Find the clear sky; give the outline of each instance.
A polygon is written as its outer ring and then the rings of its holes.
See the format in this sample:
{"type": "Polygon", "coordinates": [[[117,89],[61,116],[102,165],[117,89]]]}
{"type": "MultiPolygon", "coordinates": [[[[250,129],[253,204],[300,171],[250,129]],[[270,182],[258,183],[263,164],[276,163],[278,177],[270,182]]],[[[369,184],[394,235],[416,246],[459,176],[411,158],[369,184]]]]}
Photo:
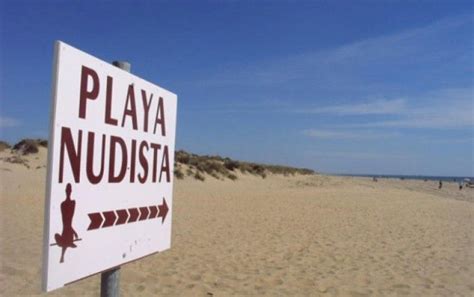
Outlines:
{"type": "Polygon", "coordinates": [[[339,173],[448,175],[474,175],[473,155],[474,149],[474,1],[212,1],[167,2],[149,1],[33,1],[1,1],[0,14],[0,138],[13,142],[25,137],[47,137],[49,123],[53,45],[55,40],[61,40],[106,61],[127,60],[132,64],[132,72],[179,95],[177,148],[201,154],[217,154],[243,160],[308,167],[322,172],[339,173]]]}

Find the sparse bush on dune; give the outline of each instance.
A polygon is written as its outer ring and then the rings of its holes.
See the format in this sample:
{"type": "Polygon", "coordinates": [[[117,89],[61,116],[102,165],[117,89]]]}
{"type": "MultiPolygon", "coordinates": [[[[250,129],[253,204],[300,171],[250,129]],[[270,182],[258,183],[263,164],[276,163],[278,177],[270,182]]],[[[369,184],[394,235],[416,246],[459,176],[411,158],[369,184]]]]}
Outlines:
{"type": "Polygon", "coordinates": [[[221,178],[217,173],[213,172],[208,175],[210,175],[214,178],[220,180],[221,178]]]}
{"type": "Polygon", "coordinates": [[[210,175],[218,175],[216,174],[224,175],[227,171],[223,165],[217,161],[215,161],[211,159],[208,159],[201,162],[197,165],[198,170],[206,173],[210,175]]]}
{"type": "Polygon", "coordinates": [[[38,139],[36,140],[39,145],[46,148],[48,147],[48,141],[44,139],[38,139]]]}
{"type": "Polygon", "coordinates": [[[10,144],[4,141],[0,141],[0,152],[2,152],[3,151],[11,148],[10,144]]]}
{"type": "Polygon", "coordinates": [[[202,157],[209,160],[220,161],[222,162],[226,159],[218,155],[206,155],[202,157]]]}
{"type": "Polygon", "coordinates": [[[28,163],[28,160],[16,155],[14,155],[3,159],[5,162],[14,164],[23,165],[29,169],[30,167],[28,163]]]}
{"type": "Polygon", "coordinates": [[[309,175],[314,174],[314,171],[310,169],[302,168],[296,168],[284,166],[276,165],[265,165],[266,169],[270,172],[274,174],[282,174],[286,176],[291,175],[299,174],[304,175],[309,175]]]}
{"type": "Polygon", "coordinates": [[[266,170],[264,166],[259,164],[253,163],[239,162],[239,165],[238,170],[239,168],[242,173],[249,173],[249,174],[261,176],[263,178],[267,177],[265,172],[266,170]]]}
{"type": "Polygon", "coordinates": [[[184,164],[188,164],[190,159],[190,155],[186,152],[181,150],[175,152],[175,162],[176,162],[184,164]]]}
{"type": "MultiPolygon", "coordinates": [[[[15,152],[22,155],[34,154],[38,152],[39,151],[39,147],[43,147],[47,148],[47,144],[48,144],[47,140],[41,139],[23,139],[14,145],[12,149],[15,152]]],[[[0,151],[10,148],[9,144],[3,141],[0,141],[0,151]]]]}
{"type": "Polygon", "coordinates": [[[19,142],[13,146],[13,150],[17,152],[22,155],[26,155],[36,153],[39,151],[38,147],[40,146],[39,145],[37,141],[32,139],[24,139],[19,142]]]}
{"type": "Polygon", "coordinates": [[[245,174],[246,173],[247,173],[251,172],[251,168],[249,164],[247,163],[239,163],[239,166],[237,167],[241,172],[245,174]]]}
{"type": "Polygon", "coordinates": [[[294,168],[285,166],[258,164],[259,163],[242,162],[214,155],[212,156],[207,155],[201,156],[180,150],[181,151],[176,151],[175,160],[178,164],[183,164],[188,166],[186,173],[189,176],[193,176],[197,179],[202,180],[201,177],[204,178],[204,173],[217,179],[226,178],[233,180],[237,179],[236,171],[239,171],[245,174],[250,174],[266,178],[269,173],[274,174],[281,174],[286,176],[299,174],[304,175],[314,174],[314,171],[309,169],[294,168]]]}
{"type": "Polygon", "coordinates": [[[234,169],[239,168],[239,162],[237,161],[232,160],[228,158],[224,161],[224,167],[228,169],[229,170],[234,171],[234,169]]]}
{"type": "Polygon", "coordinates": [[[252,163],[251,165],[251,169],[252,169],[251,173],[261,176],[263,178],[267,177],[266,176],[265,169],[262,165],[252,163]]]}
{"type": "Polygon", "coordinates": [[[23,157],[24,155],[33,154],[37,153],[39,150],[39,146],[47,146],[47,141],[40,139],[23,139],[16,144],[12,147],[9,143],[0,140],[0,152],[8,150],[14,154],[9,156],[0,158],[4,162],[15,164],[22,165],[30,169],[30,165],[28,163],[28,159],[23,157]]]}
{"type": "Polygon", "coordinates": [[[186,171],[186,175],[188,176],[192,176],[194,173],[192,169],[188,168],[186,171]]]}
{"type": "Polygon", "coordinates": [[[198,180],[203,181],[205,180],[205,178],[201,173],[197,172],[196,172],[194,176],[194,178],[198,180]]]}
{"type": "Polygon", "coordinates": [[[181,170],[181,168],[176,168],[174,171],[174,176],[178,179],[184,179],[184,174],[181,170]]]}
{"type": "Polygon", "coordinates": [[[226,177],[230,179],[230,180],[234,180],[233,181],[237,179],[237,176],[235,174],[229,173],[228,173],[226,177]]]}

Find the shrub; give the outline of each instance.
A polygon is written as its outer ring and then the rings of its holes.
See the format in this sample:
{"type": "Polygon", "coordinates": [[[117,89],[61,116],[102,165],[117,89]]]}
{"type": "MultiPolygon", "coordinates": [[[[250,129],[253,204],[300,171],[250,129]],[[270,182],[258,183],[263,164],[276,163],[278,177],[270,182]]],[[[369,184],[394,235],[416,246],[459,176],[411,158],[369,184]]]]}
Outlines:
{"type": "Polygon", "coordinates": [[[224,162],[224,167],[228,169],[229,170],[234,171],[234,169],[239,168],[239,162],[237,161],[232,160],[228,159],[227,158],[224,162]]]}
{"type": "Polygon", "coordinates": [[[203,158],[208,160],[221,161],[221,162],[224,161],[224,158],[218,155],[206,155],[201,158],[203,158]]]}
{"type": "Polygon", "coordinates": [[[43,139],[37,139],[38,145],[46,148],[48,147],[48,141],[43,139]]]}
{"type": "Polygon", "coordinates": [[[31,167],[28,164],[28,160],[22,158],[18,156],[12,156],[4,159],[4,161],[9,163],[23,165],[29,169],[31,167]]]}
{"type": "Polygon", "coordinates": [[[218,179],[220,179],[219,175],[217,175],[217,174],[213,172],[214,173],[209,174],[216,179],[220,180],[218,179]]]}
{"type": "Polygon", "coordinates": [[[36,153],[39,151],[38,148],[38,142],[34,140],[30,139],[24,139],[14,145],[13,150],[15,150],[19,153],[23,155],[32,154],[32,153],[36,153]]]}
{"type": "Polygon", "coordinates": [[[267,177],[266,176],[265,172],[265,168],[262,166],[258,164],[251,164],[251,173],[261,176],[263,178],[267,177]]]}
{"type": "Polygon", "coordinates": [[[227,179],[228,178],[234,181],[235,179],[236,181],[237,177],[235,174],[230,173],[227,175],[227,179]]]}
{"type": "Polygon", "coordinates": [[[302,168],[296,168],[284,166],[274,165],[265,165],[265,168],[270,172],[274,174],[282,174],[286,176],[293,175],[297,174],[308,175],[314,174],[314,171],[310,169],[302,168]]]}
{"type": "Polygon", "coordinates": [[[175,159],[176,165],[185,164],[189,167],[186,172],[187,176],[197,175],[198,173],[203,177],[203,173],[208,174],[218,179],[224,177],[234,180],[237,179],[237,175],[230,173],[239,170],[243,173],[248,173],[266,178],[268,172],[275,174],[282,174],[286,176],[298,174],[314,174],[314,170],[295,168],[284,166],[259,164],[257,163],[241,162],[215,155],[213,156],[201,156],[180,150],[175,152],[175,159]]]}
{"type": "Polygon", "coordinates": [[[178,179],[183,179],[184,177],[184,175],[180,168],[178,168],[174,170],[174,176],[178,179]]]}
{"type": "Polygon", "coordinates": [[[190,156],[187,152],[180,150],[175,153],[175,160],[180,163],[184,164],[188,164],[190,160],[190,156]]]}
{"type": "Polygon", "coordinates": [[[239,166],[240,171],[243,173],[251,172],[251,166],[247,163],[240,163],[239,166]]]}
{"type": "Polygon", "coordinates": [[[8,145],[8,143],[4,141],[0,141],[0,152],[5,151],[3,150],[10,149],[11,147],[9,143],[8,145]]]}
{"type": "Polygon", "coordinates": [[[203,181],[205,180],[205,177],[198,172],[196,172],[194,176],[194,178],[198,180],[203,181]]]}

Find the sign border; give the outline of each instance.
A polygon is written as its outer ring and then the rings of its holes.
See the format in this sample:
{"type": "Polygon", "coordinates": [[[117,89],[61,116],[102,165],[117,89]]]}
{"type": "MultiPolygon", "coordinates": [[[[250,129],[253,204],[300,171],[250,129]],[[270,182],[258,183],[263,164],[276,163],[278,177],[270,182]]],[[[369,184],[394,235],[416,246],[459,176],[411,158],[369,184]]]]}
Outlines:
{"type": "Polygon", "coordinates": [[[54,47],[52,83],[52,89],[50,119],[48,143],[47,171],[46,182],[44,210],[43,243],[42,268],[42,289],[44,292],[48,292],[47,286],[48,282],[49,254],[50,216],[51,197],[52,173],[53,146],[54,142],[55,129],[54,125],[56,117],[56,104],[58,84],[59,56],[60,47],[63,43],[56,39],[54,47]]]}

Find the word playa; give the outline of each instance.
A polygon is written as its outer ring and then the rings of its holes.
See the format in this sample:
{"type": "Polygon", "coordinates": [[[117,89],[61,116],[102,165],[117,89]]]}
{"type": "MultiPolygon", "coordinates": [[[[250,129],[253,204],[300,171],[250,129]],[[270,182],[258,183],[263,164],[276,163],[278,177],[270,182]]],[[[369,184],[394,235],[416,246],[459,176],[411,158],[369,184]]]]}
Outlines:
{"type": "Polygon", "coordinates": [[[96,70],[82,65],[78,100],[78,105],[76,117],[80,120],[85,120],[91,117],[102,120],[101,126],[110,126],[110,129],[105,129],[101,134],[91,131],[75,130],[65,126],[61,127],[60,142],[59,183],[64,182],[64,166],[68,160],[75,183],[79,183],[84,175],[91,184],[98,184],[104,179],[109,183],[119,183],[126,179],[131,183],[139,182],[144,183],[148,182],[157,183],[164,181],[169,183],[171,178],[169,151],[168,145],[144,140],[138,140],[131,137],[118,136],[113,134],[114,129],[126,129],[129,134],[158,140],[166,136],[165,102],[162,96],[158,97],[144,89],[139,89],[135,87],[134,83],[128,84],[127,90],[119,93],[126,94],[124,99],[115,100],[113,91],[114,79],[108,75],[101,80],[96,70]],[[102,117],[97,113],[102,110],[102,117]]]}

